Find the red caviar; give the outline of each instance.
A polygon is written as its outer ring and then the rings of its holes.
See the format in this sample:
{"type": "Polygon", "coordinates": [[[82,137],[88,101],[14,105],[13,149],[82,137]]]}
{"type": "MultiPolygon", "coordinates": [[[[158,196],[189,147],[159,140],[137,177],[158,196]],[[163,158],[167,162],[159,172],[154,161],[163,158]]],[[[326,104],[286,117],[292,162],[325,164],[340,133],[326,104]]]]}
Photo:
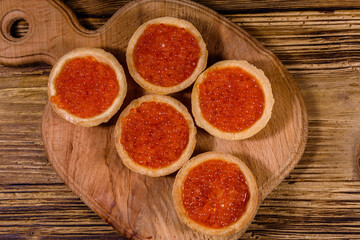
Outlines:
{"type": "Polygon", "coordinates": [[[165,103],[155,102],[143,102],[139,107],[131,109],[129,115],[121,120],[122,125],[121,142],[129,156],[137,163],[143,166],[154,169],[165,167],[179,159],[188,144],[189,138],[189,128],[186,120],[183,115],[170,105],[165,103]]]}
{"type": "Polygon", "coordinates": [[[249,199],[249,190],[243,174],[236,164],[217,159],[213,159],[202,163],[190,170],[183,184],[182,197],[182,201],[185,209],[189,217],[198,223],[213,228],[222,228],[230,225],[238,220],[243,214],[245,212],[247,203],[249,199]]]}
{"type": "Polygon", "coordinates": [[[153,84],[164,87],[169,87],[177,85],[187,79],[194,71],[197,65],[200,55],[200,48],[195,37],[185,29],[170,25],[160,24],[153,24],[148,26],[139,38],[135,46],[134,53],[134,63],[138,73],[142,77],[147,81],[153,84]]]}
{"type": "Polygon", "coordinates": [[[264,94],[262,89],[255,77],[238,67],[226,67],[224,68],[216,69],[207,73],[204,80],[199,87],[199,97],[200,107],[203,117],[211,124],[222,131],[229,132],[236,132],[244,130],[250,127],[262,116],[264,109],[264,94]]]}
{"type": "Polygon", "coordinates": [[[111,106],[119,91],[119,86],[115,72],[110,66],[102,62],[98,62],[95,58],[88,56],[89,57],[73,58],[65,63],[54,83],[56,92],[56,95],[50,97],[50,101],[56,104],[60,108],[65,110],[72,114],[82,118],[90,118],[102,113],[111,106]]]}

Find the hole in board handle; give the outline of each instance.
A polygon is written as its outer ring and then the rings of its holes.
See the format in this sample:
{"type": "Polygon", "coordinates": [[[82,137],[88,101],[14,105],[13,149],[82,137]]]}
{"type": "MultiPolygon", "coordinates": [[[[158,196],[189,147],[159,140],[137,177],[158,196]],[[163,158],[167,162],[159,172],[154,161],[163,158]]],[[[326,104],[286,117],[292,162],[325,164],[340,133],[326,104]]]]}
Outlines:
{"type": "Polygon", "coordinates": [[[21,41],[27,38],[29,35],[31,29],[31,25],[29,21],[29,16],[24,12],[20,10],[16,10],[9,12],[2,18],[1,23],[1,32],[4,37],[8,40],[12,42],[16,42],[21,41]]]}
{"type": "Polygon", "coordinates": [[[21,38],[27,35],[29,29],[29,25],[27,21],[24,19],[20,19],[15,21],[10,28],[10,33],[11,37],[16,38],[21,38]]]}

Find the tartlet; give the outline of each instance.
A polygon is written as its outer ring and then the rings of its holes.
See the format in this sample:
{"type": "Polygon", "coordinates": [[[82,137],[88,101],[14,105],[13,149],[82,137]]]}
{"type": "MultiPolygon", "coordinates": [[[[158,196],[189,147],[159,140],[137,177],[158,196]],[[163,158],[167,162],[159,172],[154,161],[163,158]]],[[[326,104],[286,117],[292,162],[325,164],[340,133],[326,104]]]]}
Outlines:
{"type": "Polygon", "coordinates": [[[138,84],[149,92],[157,94],[168,94],[180,91],[188,87],[195,81],[197,77],[206,67],[208,54],[204,40],[198,30],[189,22],[181,19],[170,17],[163,17],[150,20],[139,27],[132,36],[128,44],[126,55],[126,59],[129,71],[131,75],[138,84]]]}
{"type": "Polygon", "coordinates": [[[181,221],[194,230],[208,235],[227,236],[234,234],[238,236],[245,232],[255,215],[258,207],[259,196],[256,180],[249,168],[239,159],[233,155],[217,152],[206,152],[190,159],[180,170],[177,175],[173,187],[172,194],[175,209],[181,221]]]}
{"type": "Polygon", "coordinates": [[[155,95],[146,95],[131,102],[122,112],[117,122],[115,129],[115,142],[116,148],[124,164],[130,169],[135,172],[153,177],[157,177],[167,175],[176,171],[190,158],[195,147],[196,141],[196,129],[194,123],[190,114],[184,105],[175,99],[167,96],[155,95]]]}
{"type": "Polygon", "coordinates": [[[271,116],[274,100],[270,83],[263,71],[257,68],[246,61],[230,60],[224,60],[213,65],[204,71],[197,79],[193,87],[191,99],[192,107],[192,112],[197,125],[205,130],[212,135],[223,139],[232,140],[239,140],[248,138],[254,135],[264,128],[271,116]]]}
{"type": "Polygon", "coordinates": [[[86,127],[96,126],[103,122],[107,122],[121,107],[127,91],[127,84],[124,70],[115,57],[111,54],[99,48],[77,48],[67,53],[59,59],[53,67],[50,74],[48,82],[48,96],[53,110],[62,118],[74,124],[86,127]]]}

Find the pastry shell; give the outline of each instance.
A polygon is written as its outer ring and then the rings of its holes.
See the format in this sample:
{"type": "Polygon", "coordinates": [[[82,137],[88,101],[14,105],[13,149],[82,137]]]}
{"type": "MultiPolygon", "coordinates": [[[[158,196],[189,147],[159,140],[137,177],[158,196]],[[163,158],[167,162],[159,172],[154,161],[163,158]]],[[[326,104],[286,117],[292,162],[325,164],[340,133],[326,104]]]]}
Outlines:
{"type": "Polygon", "coordinates": [[[204,71],[197,79],[194,85],[192,92],[191,100],[192,106],[192,112],[195,119],[196,124],[200,127],[204,129],[209,133],[214,136],[218,137],[222,139],[231,140],[240,140],[252,137],[254,135],[264,128],[268,122],[271,117],[274,100],[271,85],[269,80],[265,75],[263,71],[257,68],[246,61],[242,60],[225,60],[216,63],[204,71]],[[262,116],[250,127],[244,130],[237,132],[226,132],[219,129],[214,126],[205,119],[202,114],[200,106],[199,97],[199,87],[204,80],[208,72],[219,69],[228,67],[238,67],[244,70],[255,77],[258,83],[261,87],[263,91],[264,95],[264,110],[262,116]]]}
{"type": "Polygon", "coordinates": [[[209,235],[223,236],[221,237],[232,235],[238,237],[243,234],[251,223],[258,209],[259,195],[256,180],[251,171],[239,158],[229,154],[214,151],[212,152],[207,152],[196,156],[189,160],[179,171],[175,179],[172,192],[173,200],[175,209],[180,220],[193,230],[209,235]],[[182,195],[183,183],[191,170],[200,164],[213,159],[219,159],[227,162],[234,163],[239,167],[242,172],[248,186],[250,196],[244,213],[237,221],[223,228],[213,228],[200,224],[188,217],[187,213],[182,202],[182,195]]]}
{"type": "Polygon", "coordinates": [[[50,74],[48,82],[48,97],[50,102],[53,109],[59,116],[68,121],[74,124],[86,127],[92,127],[108,121],[120,108],[126,95],[127,89],[127,84],[125,74],[123,68],[117,60],[112,54],[107,52],[102,49],[96,48],[77,48],[67,53],[60,58],[53,67],[50,74]],[[106,64],[110,66],[114,71],[116,75],[119,86],[119,91],[111,106],[104,112],[93,117],[87,118],[82,118],[77,116],[70,113],[64,109],[58,107],[57,104],[50,101],[51,96],[56,95],[56,91],[54,82],[63,68],[64,65],[70,60],[75,58],[84,57],[88,56],[92,56],[98,61],[106,64]]]}
{"type": "Polygon", "coordinates": [[[206,68],[207,62],[208,52],[206,48],[206,45],[201,35],[197,29],[189,22],[184,20],[172,17],[161,17],[146,22],[139,27],[132,36],[128,44],[126,55],[126,59],[128,67],[130,74],[137,83],[143,88],[148,91],[152,93],[164,95],[180,91],[186,88],[192,84],[196,79],[201,72],[206,68]],[[176,26],[180,28],[185,28],[189,32],[197,39],[200,50],[200,55],[197,66],[192,74],[186,79],[180,83],[176,85],[169,87],[165,87],[156,85],[147,81],[141,76],[139,75],[135,66],[133,54],[134,53],[134,49],[138,40],[148,26],[152,24],[160,24],[162,23],[168,25],[176,26]]]}
{"type": "Polygon", "coordinates": [[[126,166],[133,171],[141,174],[153,177],[158,177],[170,174],[174,172],[180,168],[185,162],[189,160],[194,150],[196,143],[196,128],[192,118],[186,107],[182,103],[177,100],[173,98],[168,96],[154,95],[146,95],[144,96],[132,101],[123,111],[120,116],[116,124],[115,131],[115,143],[117,151],[123,162],[125,166],[126,166]],[[124,146],[121,144],[122,126],[121,120],[129,115],[131,109],[139,107],[143,102],[153,102],[151,101],[165,103],[171,106],[182,115],[187,123],[189,130],[189,140],[187,145],[180,157],[175,161],[169,165],[164,167],[155,169],[146,167],[139,164],[134,161],[128,154],[124,146]]]}

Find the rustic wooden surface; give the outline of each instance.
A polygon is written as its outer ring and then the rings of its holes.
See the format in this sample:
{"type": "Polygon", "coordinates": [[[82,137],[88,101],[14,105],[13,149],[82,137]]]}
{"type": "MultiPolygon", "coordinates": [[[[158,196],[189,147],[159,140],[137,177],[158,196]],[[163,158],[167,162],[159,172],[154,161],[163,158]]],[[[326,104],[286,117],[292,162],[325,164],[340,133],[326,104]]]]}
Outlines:
{"type": "MultiPolygon", "coordinates": [[[[220,12],[246,30],[280,58],[292,75],[304,96],[309,118],[309,135],[307,147],[303,158],[287,179],[265,199],[252,225],[243,238],[262,239],[360,239],[360,187],[357,167],[359,158],[360,144],[359,116],[360,84],[360,5],[358,1],[329,1],[320,3],[287,1],[235,1],[198,1],[220,12]]],[[[65,239],[118,239],[122,237],[82,203],[56,175],[45,156],[41,139],[40,122],[46,99],[46,84],[50,66],[43,64],[33,64],[23,67],[0,67],[0,215],[0,239],[20,238],[35,239],[41,238],[48,239],[60,238],[65,239]]],[[[77,1],[65,1],[79,18],[81,23],[90,28],[99,28],[125,1],[77,1]]],[[[20,23],[18,35],[27,29],[20,23]]]]}

